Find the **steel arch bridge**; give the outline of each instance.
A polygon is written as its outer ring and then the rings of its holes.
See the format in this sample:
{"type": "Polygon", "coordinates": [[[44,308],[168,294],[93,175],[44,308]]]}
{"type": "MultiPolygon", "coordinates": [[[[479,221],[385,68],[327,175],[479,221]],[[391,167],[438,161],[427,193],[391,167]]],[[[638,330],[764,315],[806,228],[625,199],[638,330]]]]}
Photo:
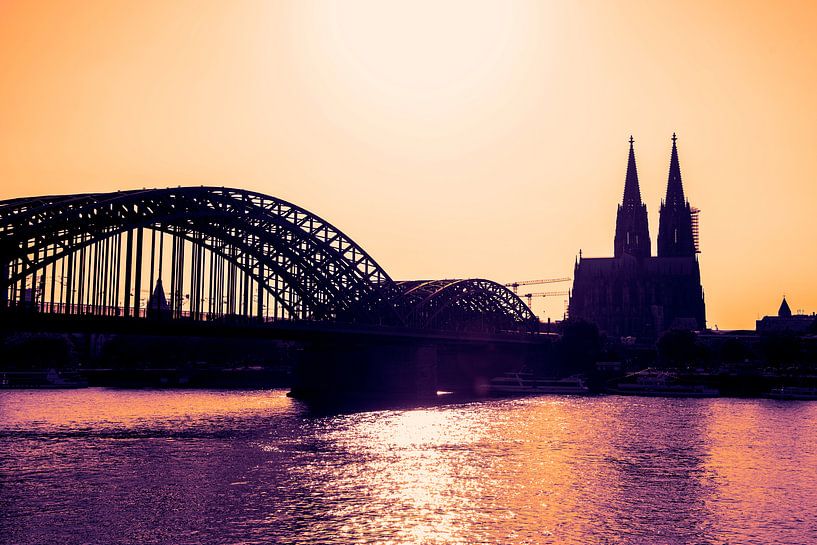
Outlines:
{"type": "Polygon", "coordinates": [[[451,280],[435,280],[401,281],[397,282],[402,292],[402,301],[407,311],[406,317],[407,321],[420,327],[436,329],[478,329],[513,330],[518,329],[520,324],[531,324],[535,322],[535,317],[527,306],[517,295],[498,283],[483,279],[455,279],[451,280]]]}
{"type": "Polygon", "coordinates": [[[521,330],[527,330],[536,319],[516,294],[488,280],[394,282],[366,251],[333,225],[297,205],[258,192],[218,187],[181,187],[24,198],[0,201],[0,308],[73,315],[94,315],[203,320],[254,319],[265,321],[287,319],[446,329],[521,330]]]}

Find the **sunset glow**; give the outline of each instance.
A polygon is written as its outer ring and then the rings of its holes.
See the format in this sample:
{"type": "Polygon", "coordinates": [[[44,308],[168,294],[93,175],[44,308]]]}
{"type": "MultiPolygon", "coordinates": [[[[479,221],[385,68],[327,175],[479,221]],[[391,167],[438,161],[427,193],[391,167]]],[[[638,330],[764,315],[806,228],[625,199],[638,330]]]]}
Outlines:
{"type": "MultiPolygon", "coordinates": [[[[665,191],[672,133],[676,131],[685,188],[691,204],[701,209],[701,267],[709,327],[752,328],[757,317],[774,312],[784,292],[795,310],[817,311],[813,272],[817,266],[817,248],[807,240],[817,229],[812,132],[817,121],[814,30],[817,14],[808,4],[720,3],[669,4],[588,2],[358,2],[146,2],[0,2],[0,199],[31,195],[204,184],[256,190],[298,203],[335,224],[362,246],[396,279],[482,277],[504,282],[571,275],[575,256],[610,256],[617,201],[621,199],[629,136],[633,133],[642,191],[655,241],[659,202],[665,191]]],[[[562,296],[533,302],[537,315],[561,318],[566,308],[562,296]]]]}

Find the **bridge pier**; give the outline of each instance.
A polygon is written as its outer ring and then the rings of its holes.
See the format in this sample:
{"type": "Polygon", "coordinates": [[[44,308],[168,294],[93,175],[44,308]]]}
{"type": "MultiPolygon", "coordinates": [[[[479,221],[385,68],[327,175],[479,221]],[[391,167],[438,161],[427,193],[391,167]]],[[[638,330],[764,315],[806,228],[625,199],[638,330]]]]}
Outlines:
{"type": "Polygon", "coordinates": [[[6,310],[8,308],[9,282],[9,273],[10,261],[6,256],[1,244],[0,247],[0,311],[6,310]]]}
{"type": "Polygon", "coordinates": [[[308,343],[294,370],[290,396],[306,400],[359,400],[420,401],[436,399],[437,388],[438,344],[415,341],[351,342],[339,340],[308,343]]]}
{"type": "Polygon", "coordinates": [[[517,372],[540,359],[542,355],[533,353],[529,346],[486,342],[482,343],[460,342],[452,342],[442,346],[439,354],[438,377],[438,385],[441,390],[456,392],[460,394],[481,397],[490,394],[490,380],[506,372],[517,372]]]}

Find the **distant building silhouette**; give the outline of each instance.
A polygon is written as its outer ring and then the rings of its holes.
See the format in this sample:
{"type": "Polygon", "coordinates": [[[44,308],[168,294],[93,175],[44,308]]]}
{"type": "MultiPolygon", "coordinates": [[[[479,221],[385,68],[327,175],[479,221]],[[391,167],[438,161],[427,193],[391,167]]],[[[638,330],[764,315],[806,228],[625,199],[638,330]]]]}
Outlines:
{"type": "Polygon", "coordinates": [[[155,286],[154,290],[149,298],[146,309],[146,314],[148,318],[157,319],[169,319],[171,316],[171,311],[166,298],[161,279],[158,279],[155,286]]]}
{"type": "Polygon", "coordinates": [[[777,333],[798,333],[817,332],[817,314],[805,315],[807,314],[793,314],[784,295],[777,316],[765,316],[761,319],[756,321],[756,328],[757,332],[762,334],[777,333]]]}
{"type": "Polygon", "coordinates": [[[657,257],[652,257],[646,206],[641,199],[633,142],[631,137],[623,200],[618,206],[613,258],[578,258],[575,265],[573,289],[569,305],[569,317],[595,322],[608,335],[655,338],[669,328],[705,329],[705,307],[698,260],[697,227],[697,210],[691,207],[684,195],[675,137],[673,133],[667,192],[660,211],[657,257]]]}
{"type": "Polygon", "coordinates": [[[785,296],[784,296],[778,311],[778,317],[783,318],[791,318],[792,314],[791,310],[786,300],[785,296]]]}

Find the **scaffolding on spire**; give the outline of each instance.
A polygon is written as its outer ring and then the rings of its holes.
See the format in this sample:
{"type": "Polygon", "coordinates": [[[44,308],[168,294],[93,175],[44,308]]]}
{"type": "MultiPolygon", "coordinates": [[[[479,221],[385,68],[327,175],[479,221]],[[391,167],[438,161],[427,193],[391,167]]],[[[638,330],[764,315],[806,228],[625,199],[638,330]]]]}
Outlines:
{"type": "Polygon", "coordinates": [[[693,245],[695,253],[701,253],[700,247],[699,236],[699,217],[700,209],[694,207],[690,207],[691,224],[693,240],[693,245]]]}

